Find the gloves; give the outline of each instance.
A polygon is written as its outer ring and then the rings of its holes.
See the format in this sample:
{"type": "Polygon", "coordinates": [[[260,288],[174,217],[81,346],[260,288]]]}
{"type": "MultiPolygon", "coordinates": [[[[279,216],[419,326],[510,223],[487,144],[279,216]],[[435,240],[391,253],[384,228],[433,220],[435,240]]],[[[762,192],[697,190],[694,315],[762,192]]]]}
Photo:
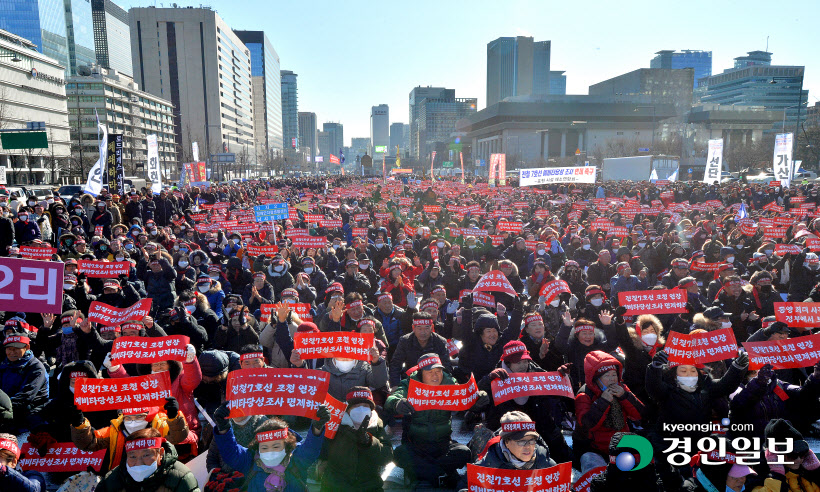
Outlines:
{"type": "Polygon", "coordinates": [[[575,309],[577,305],[578,301],[578,297],[573,294],[570,298],[568,304],[570,309],[575,309]]]}
{"type": "Polygon", "coordinates": [[[313,422],[313,427],[320,431],[324,426],[329,421],[331,417],[331,413],[329,408],[326,404],[322,404],[317,410],[317,420],[313,422]]]}
{"type": "Polygon", "coordinates": [[[660,368],[668,363],[668,355],[662,350],[661,350],[656,352],[656,353],[652,360],[652,366],[656,368],[660,368]]]}
{"type": "Polygon", "coordinates": [[[614,311],[614,313],[613,313],[615,317],[621,317],[627,312],[627,308],[623,306],[618,306],[614,311]]]}
{"type": "Polygon", "coordinates": [[[401,399],[396,405],[396,412],[402,415],[411,415],[415,413],[415,411],[412,406],[407,399],[401,399]]]}
{"type": "Polygon", "coordinates": [[[559,367],[557,370],[562,376],[567,376],[569,373],[570,367],[574,364],[572,363],[566,363],[559,367]]]}
{"type": "Polygon", "coordinates": [[[372,416],[368,415],[363,420],[360,426],[357,430],[357,435],[356,437],[358,445],[363,447],[370,446],[372,439],[372,435],[368,432],[368,428],[371,417],[372,416]]]}
{"type": "Polygon", "coordinates": [[[412,291],[408,293],[407,298],[407,304],[409,308],[413,308],[414,310],[417,306],[418,302],[415,292],[412,291]]]}
{"type": "Polygon", "coordinates": [[[219,432],[224,433],[230,428],[230,424],[228,420],[228,417],[230,413],[230,409],[228,408],[227,403],[223,403],[219,408],[217,408],[213,415],[213,419],[219,432]]]}
{"type": "Polygon", "coordinates": [[[85,418],[82,411],[74,404],[71,410],[70,422],[72,426],[77,427],[81,426],[85,422],[85,418]]]}
{"type": "Polygon", "coordinates": [[[741,369],[744,369],[748,367],[749,360],[748,355],[744,352],[743,352],[738,355],[738,357],[734,360],[733,365],[741,369]]]}
{"type": "Polygon", "coordinates": [[[196,360],[196,351],[193,345],[188,343],[187,348],[186,359],[186,363],[190,363],[194,361],[195,358],[196,360]]]}
{"type": "Polygon", "coordinates": [[[458,302],[452,301],[453,302],[449,302],[449,303],[446,310],[447,313],[452,315],[453,314],[458,310],[459,304],[458,302]]]}
{"type": "Polygon", "coordinates": [[[757,375],[757,379],[761,382],[768,384],[774,374],[773,367],[771,364],[767,364],[760,368],[757,375]]]}
{"type": "Polygon", "coordinates": [[[103,361],[103,366],[109,370],[110,372],[112,368],[117,368],[118,366],[117,365],[113,365],[111,361],[111,352],[107,353],[103,361]]]}
{"type": "Polygon", "coordinates": [[[478,397],[473,407],[479,409],[488,406],[490,402],[490,398],[486,391],[478,391],[478,397]]]}
{"type": "Polygon", "coordinates": [[[166,402],[164,406],[165,412],[169,419],[175,419],[179,414],[179,410],[180,408],[179,403],[175,397],[165,397],[166,402]]]}
{"type": "Polygon", "coordinates": [[[508,372],[505,369],[501,368],[497,368],[489,373],[489,380],[491,381],[497,379],[506,380],[509,376],[508,372]]]}

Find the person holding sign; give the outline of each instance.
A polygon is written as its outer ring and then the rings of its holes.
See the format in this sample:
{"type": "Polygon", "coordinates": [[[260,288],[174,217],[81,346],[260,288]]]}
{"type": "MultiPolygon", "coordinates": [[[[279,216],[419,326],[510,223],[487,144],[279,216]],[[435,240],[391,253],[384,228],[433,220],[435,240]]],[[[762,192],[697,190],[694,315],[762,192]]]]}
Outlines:
{"type": "Polygon", "coordinates": [[[49,401],[49,385],[47,372],[42,362],[36,358],[31,350],[31,341],[28,333],[13,333],[7,333],[3,342],[5,353],[5,359],[0,364],[0,390],[6,393],[11,400],[16,432],[21,432],[25,429],[29,429],[40,422],[39,414],[49,401]]]}
{"type": "Polygon", "coordinates": [[[4,433],[0,433],[0,488],[5,492],[38,492],[46,490],[46,484],[44,478],[39,473],[33,472],[25,472],[18,468],[18,463],[21,453],[21,449],[17,437],[12,434],[4,433]]]}
{"type": "MultiPolygon", "coordinates": [[[[388,398],[384,408],[387,413],[404,415],[403,425],[404,431],[402,443],[394,452],[397,465],[404,469],[405,477],[411,482],[411,489],[419,480],[426,481],[435,487],[452,488],[459,482],[457,470],[465,465],[470,459],[470,449],[452,439],[452,410],[437,410],[415,411],[407,399],[410,379],[416,380],[430,386],[442,386],[458,384],[454,377],[446,371],[438,355],[434,353],[428,353],[421,356],[415,369],[411,373],[409,379],[404,379],[388,398]]],[[[483,401],[480,395],[473,408],[479,408],[489,402],[489,398],[484,392],[483,401]]]]}

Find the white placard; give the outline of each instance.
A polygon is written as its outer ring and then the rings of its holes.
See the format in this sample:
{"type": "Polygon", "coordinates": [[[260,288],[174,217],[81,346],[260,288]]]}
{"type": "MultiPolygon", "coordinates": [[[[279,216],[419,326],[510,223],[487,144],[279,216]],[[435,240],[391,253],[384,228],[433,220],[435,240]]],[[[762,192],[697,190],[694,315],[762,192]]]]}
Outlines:
{"type": "Polygon", "coordinates": [[[523,169],[519,171],[519,185],[520,187],[557,183],[595,183],[597,167],[593,166],[582,166],[580,167],[546,168],[530,169],[523,169]]]}
{"type": "Polygon", "coordinates": [[[708,151],[706,165],[703,182],[709,184],[719,184],[721,175],[722,165],[723,138],[710,140],[708,142],[708,151]]]}
{"type": "Polygon", "coordinates": [[[152,192],[155,194],[159,194],[162,188],[160,168],[159,167],[158,152],[157,135],[147,135],[147,154],[148,160],[147,173],[147,177],[152,183],[152,192]]]}
{"type": "Polygon", "coordinates": [[[106,161],[107,153],[108,135],[106,126],[98,122],[98,131],[102,131],[102,137],[99,146],[99,158],[89,172],[86,185],[85,184],[84,192],[96,197],[101,192],[102,188],[103,167],[106,161]]]}
{"type": "Polygon", "coordinates": [[[774,147],[773,164],[773,171],[775,175],[775,179],[780,181],[783,188],[789,187],[792,174],[792,158],[793,136],[792,132],[783,134],[777,134],[774,147]]]}

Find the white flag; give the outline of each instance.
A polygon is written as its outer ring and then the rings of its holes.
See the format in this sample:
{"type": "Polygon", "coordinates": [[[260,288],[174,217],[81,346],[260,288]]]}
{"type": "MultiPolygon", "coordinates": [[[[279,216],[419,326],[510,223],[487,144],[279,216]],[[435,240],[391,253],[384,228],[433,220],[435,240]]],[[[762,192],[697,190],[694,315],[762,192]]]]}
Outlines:
{"type": "Polygon", "coordinates": [[[102,190],[102,175],[107,156],[107,142],[108,136],[106,126],[102,124],[98,122],[98,130],[102,133],[99,146],[99,158],[89,172],[86,185],[85,184],[84,192],[96,197],[102,190]]]}
{"type": "Polygon", "coordinates": [[[157,137],[156,135],[147,135],[147,144],[148,148],[147,153],[148,161],[147,174],[148,180],[152,181],[152,192],[155,194],[159,194],[162,188],[161,177],[161,173],[159,167],[157,137]]]}
{"type": "Polygon", "coordinates": [[[677,167],[672,174],[666,179],[671,182],[676,182],[678,177],[678,173],[679,169],[677,167]]]}
{"type": "Polygon", "coordinates": [[[723,138],[708,140],[708,151],[705,171],[704,174],[703,182],[709,184],[720,183],[722,164],[723,138]]]}
{"type": "Polygon", "coordinates": [[[198,155],[199,150],[198,147],[198,142],[193,142],[192,145],[193,162],[199,162],[198,155]]]}
{"type": "Polygon", "coordinates": [[[650,181],[654,180],[657,181],[658,179],[658,174],[656,169],[654,168],[653,168],[650,175],[649,179],[650,181]]]}
{"type": "Polygon", "coordinates": [[[792,132],[784,134],[777,134],[774,147],[773,166],[773,171],[775,175],[775,179],[780,181],[783,188],[789,187],[792,173],[792,158],[793,136],[792,132]]]}

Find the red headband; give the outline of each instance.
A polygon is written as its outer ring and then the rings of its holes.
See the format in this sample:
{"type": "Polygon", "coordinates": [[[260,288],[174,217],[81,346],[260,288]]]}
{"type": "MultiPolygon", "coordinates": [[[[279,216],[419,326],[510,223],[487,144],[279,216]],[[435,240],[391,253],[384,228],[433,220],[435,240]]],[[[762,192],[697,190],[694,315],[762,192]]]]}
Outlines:
{"type": "Polygon", "coordinates": [[[600,295],[605,297],[605,293],[603,290],[597,289],[591,289],[586,292],[586,297],[592,297],[596,295],[600,295]]]}
{"type": "Polygon", "coordinates": [[[591,325],[581,325],[575,327],[575,331],[576,333],[580,333],[586,331],[590,331],[594,332],[595,327],[591,325]]]}
{"type": "Polygon", "coordinates": [[[27,345],[31,344],[30,343],[30,338],[25,336],[15,335],[14,336],[10,336],[6,337],[4,341],[4,345],[7,345],[13,343],[23,343],[27,345]]]}
{"type": "Polygon", "coordinates": [[[124,323],[121,327],[123,330],[128,329],[138,330],[138,331],[143,329],[143,325],[136,323],[124,323]]]}
{"type": "Polygon", "coordinates": [[[20,449],[17,443],[7,439],[0,439],[0,449],[7,450],[11,452],[15,455],[15,459],[19,459],[20,455],[20,449]]]}
{"type": "Polygon", "coordinates": [[[164,438],[158,437],[160,438],[148,438],[138,439],[131,441],[125,443],[125,450],[126,452],[130,451],[161,448],[163,443],[166,442],[164,438]]]}
{"type": "Polygon", "coordinates": [[[251,353],[241,354],[240,359],[240,361],[252,360],[257,359],[264,359],[264,355],[263,352],[253,352],[251,353]]]}
{"type": "Polygon", "coordinates": [[[525,345],[521,341],[516,343],[512,343],[503,351],[502,359],[506,359],[509,356],[519,353],[527,353],[528,351],[525,345]]]}
{"type": "Polygon", "coordinates": [[[261,432],[256,434],[256,439],[258,443],[270,442],[272,441],[283,440],[287,438],[289,433],[288,428],[287,427],[271,431],[261,432]]]}
{"type": "Polygon", "coordinates": [[[381,301],[384,298],[390,298],[392,301],[392,295],[389,293],[382,293],[377,296],[377,301],[381,301]]]}
{"type": "Polygon", "coordinates": [[[119,326],[104,326],[100,328],[100,333],[112,332],[116,333],[120,333],[121,331],[121,327],[119,326]]]}
{"type": "Polygon", "coordinates": [[[542,322],[543,324],[543,318],[538,314],[534,314],[527,316],[525,319],[525,326],[535,322],[542,322]]]}
{"type": "Polygon", "coordinates": [[[696,284],[698,283],[694,280],[689,281],[679,286],[681,288],[687,288],[698,285],[696,284]]]}
{"type": "Polygon", "coordinates": [[[443,286],[439,285],[432,289],[431,294],[431,295],[436,293],[439,292],[446,292],[445,288],[443,286]]]}
{"type": "Polygon", "coordinates": [[[372,393],[368,390],[358,390],[349,392],[346,396],[346,402],[356,398],[361,398],[373,401],[372,393]]]}
{"type": "Polygon", "coordinates": [[[435,356],[436,357],[430,356],[432,357],[428,357],[421,360],[418,365],[418,369],[423,369],[426,367],[431,366],[437,364],[442,364],[441,360],[439,357],[435,356]]]}
{"type": "Polygon", "coordinates": [[[536,430],[535,426],[535,422],[507,422],[502,424],[501,428],[502,432],[534,431],[536,430]]]}
{"type": "Polygon", "coordinates": [[[74,378],[89,377],[85,372],[81,371],[73,371],[71,372],[70,373],[70,378],[74,378]]]}
{"type": "Polygon", "coordinates": [[[363,319],[358,322],[357,326],[360,328],[364,325],[366,325],[368,324],[375,328],[375,322],[371,319],[363,319]]]}
{"type": "Polygon", "coordinates": [[[429,306],[437,310],[438,312],[439,307],[438,303],[434,300],[430,300],[422,304],[421,308],[421,312],[422,311],[426,310],[429,306]]]}
{"type": "Polygon", "coordinates": [[[432,319],[415,319],[417,320],[413,320],[413,326],[432,326],[434,323],[432,319]]]}
{"type": "Polygon", "coordinates": [[[362,302],[361,300],[357,300],[350,303],[345,306],[345,309],[349,310],[355,308],[362,307],[362,302]]]}

